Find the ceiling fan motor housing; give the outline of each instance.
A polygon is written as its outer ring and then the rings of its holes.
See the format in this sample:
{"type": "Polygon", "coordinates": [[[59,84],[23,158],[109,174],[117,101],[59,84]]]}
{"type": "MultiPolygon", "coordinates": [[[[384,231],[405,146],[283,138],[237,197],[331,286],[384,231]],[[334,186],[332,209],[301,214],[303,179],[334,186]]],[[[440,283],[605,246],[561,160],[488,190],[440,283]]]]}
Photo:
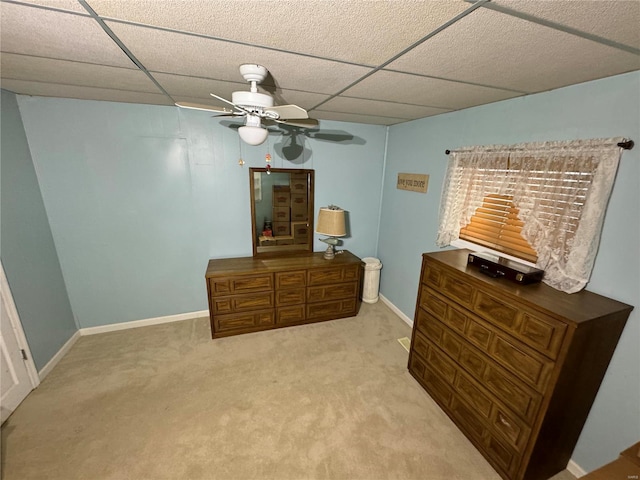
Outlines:
{"type": "Polygon", "coordinates": [[[265,79],[269,71],[263,66],[255,64],[242,64],[239,68],[241,74],[245,79],[246,81],[260,83],[265,79]]]}
{"type": "Polygon", "coordinates": [[[243,106],[247,108],[254,107],[269,108],[274,106],[274,101],[272,96],[264,94],[255,92],[240,91],[232,92],[232,101],[234,104],[243,106]]]}

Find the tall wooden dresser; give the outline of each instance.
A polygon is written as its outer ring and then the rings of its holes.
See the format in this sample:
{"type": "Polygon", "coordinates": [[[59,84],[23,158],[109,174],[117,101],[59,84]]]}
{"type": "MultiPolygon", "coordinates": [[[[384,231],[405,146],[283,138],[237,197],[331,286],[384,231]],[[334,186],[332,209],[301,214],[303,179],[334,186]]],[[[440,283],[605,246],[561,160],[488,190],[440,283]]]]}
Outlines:
{"type": "Polygon", "coordinates": [[[546,480],[566,467],[628,317],[633,307],[587,291],[569,295],[542,284],[523,285],[482,275],[476,266],[467,265],[468,250],[452,250],[424,254],[408,366],[410,372],[479,450],[503,478],[511,480],[546,480]]]}
{"type": "Polygon", "coordinates": [[[291,256],[266,258],[248,257],[210,260],[205,276],[208,294],[211,328],[213,338],[353,316],[357,314],[360,306],[360,294],[363,270],[363,264],[359,258],[344,250],[332,260],[323,259],[324,252],[299,254],[291,256]]]}

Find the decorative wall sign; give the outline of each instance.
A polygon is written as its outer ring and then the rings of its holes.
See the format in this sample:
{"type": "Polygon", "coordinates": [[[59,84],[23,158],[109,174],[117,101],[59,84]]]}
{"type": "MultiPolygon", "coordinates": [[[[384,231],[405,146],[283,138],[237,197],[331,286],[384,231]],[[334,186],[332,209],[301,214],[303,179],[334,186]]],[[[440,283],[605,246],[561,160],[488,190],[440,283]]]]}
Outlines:
{"type": "Polygon", "coordinates": [[[422,174],[398,173],[397,182],[397,189],[407,190],[412,191],[423,193],[427,193],[429,175],[422,174]]]}

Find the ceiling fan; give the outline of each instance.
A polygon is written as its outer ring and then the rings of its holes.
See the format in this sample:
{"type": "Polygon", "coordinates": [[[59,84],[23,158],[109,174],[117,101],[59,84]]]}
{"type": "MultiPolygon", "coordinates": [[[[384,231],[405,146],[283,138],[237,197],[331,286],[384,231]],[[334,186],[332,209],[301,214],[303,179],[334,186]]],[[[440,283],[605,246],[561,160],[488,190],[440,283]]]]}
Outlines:
{"type": "Polygon", "coordinates": [[[309,118],[306,110],[296,105],[287,105],[275,106],[273,96],[258,92],[257,85],[266,78],[268,71],[265,67],[255,64],[244,64],[239,67],[241,75],[250,83],[250,91],[239,91],[233,92],[231,101],[212,93],[211,96],[233,107],[232,109],[187,102],[176,102],[176,106],[194,109],[217,112],[221,114],[216,116],[245,117],[245,124],[237,129],[242,140],[251,145],[261,145],[266,139],[269,132],[263,125],[276,123],[306,128],[316,127],[319,121],[309,118]]]}

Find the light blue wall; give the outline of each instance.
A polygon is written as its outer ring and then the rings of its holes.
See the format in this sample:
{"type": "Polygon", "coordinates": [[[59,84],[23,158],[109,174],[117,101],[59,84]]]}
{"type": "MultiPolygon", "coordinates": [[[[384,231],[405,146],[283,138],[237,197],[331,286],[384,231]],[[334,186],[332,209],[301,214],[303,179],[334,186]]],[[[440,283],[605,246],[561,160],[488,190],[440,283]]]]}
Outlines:
{"type": "Polygon", "coordinates": [[[599,252],[588,289],[635,306],[574,453],[573,460],[588,471],[616,458],[619,452],[640,439],[640,277],[640,126],[640,71],[610,78],[398,125],[390,129],[383,194],[378,255],[384,266],[381,277],[381,293],[412,319],[414,312],[422,252],[438,250],[435,243],[440,195],[447,159],[445,150],[463,146],[624,136],[635,140],[636,148],[623,154],[606,217],[599,252]],[[396,179],[399,172],[430,174],[429,192],[424,194],[396,190],[396,179]]]}
{"type": "MultiPolygon", "coordinates": [[[[276,153],[282,139],[276,136],[263,146],[251,147],[243,144],[241,154],[247,164],[239,167],[240,147],[237,132],[222,125],[208,113],[171,107],[20,96],[18,101],[73,310],[82,328],[208,309],[204,274],[209,258],[252,255],[249,195],[249,166],[264,166],[267,148],[271,149],[273,167],[315,169],[315,207],[335,203],[351,213],[352,238],[346,238],[343,246],[361,257],[375,254],[384,154],[384,127],[322,121],[322,129],[344,130],[358,138],[347,145],[303,138],[308,152],[297,162],[285,161],[276,153]]],[[[316,239],[316,251],[327,246],[316,239]]]]}
{"type": "Polygon", "coordinates": [[[1,106],[1,167],[0,256],[36,367],[40,371],[77,330],[60,267],[46,213],[28,146],[15,95],[2,89],[1,106]]]}

